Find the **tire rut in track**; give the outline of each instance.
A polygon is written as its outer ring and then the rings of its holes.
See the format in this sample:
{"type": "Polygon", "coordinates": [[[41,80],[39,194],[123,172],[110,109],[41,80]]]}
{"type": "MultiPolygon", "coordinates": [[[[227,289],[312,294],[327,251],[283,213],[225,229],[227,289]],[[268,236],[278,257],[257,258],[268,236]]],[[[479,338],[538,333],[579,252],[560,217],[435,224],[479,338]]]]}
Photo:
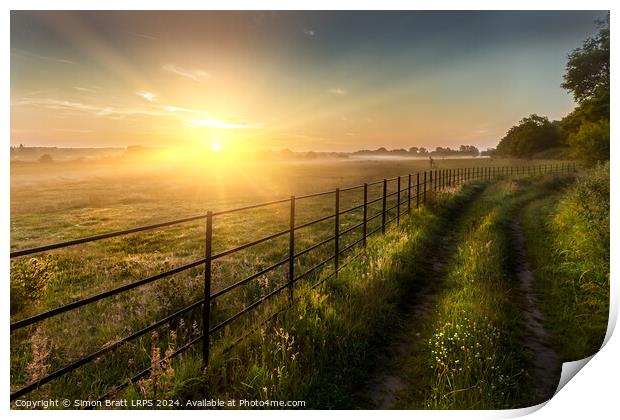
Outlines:
{"type": "Polygon", "coordinates": [[[535,405],[551,399],[559,382],[560,364],[558,356],[551,345],[551,335],[543,325],[544,317],[533,286],[534,278],[529,266],[526,255],[525,241],[520,221],[516,216],[511,222],[510,228],[512,249],[511,255],[513,269],[519,284],[518,293],[522,310],[522,317],[523,333],[521,337],[521,344],[531,355],[531,365],[526,370],[530,379],[535,405]]]}
{"type": "MultiPolygon", "coordinates": [[[[398,328],[402,331],[396,334],[395,339],[384,352],[378,356],[376,371],[373,376],[367,383],[363,393],[374,409],[392,409],[398,401],[398,394],[409,384],[403,377],[403,370],[398,361],[404,360],[414,344],[411,332],[412,326],[421,324],[433,308],[441,281],[444,276],[447,263],[455,251],[457,246],[456,240],[460,233],[460,224],[476,196],[469,202],[464,204],[444,230],[444,235],[431,257],[424,263],[428,264],[428,276],[403,309],[403,317],[398,328]],[[456,229],[450,226],[458,226],[456,229]]],[[[419,337],[420,333],[415,333],[415,337],[419,337]]]]}

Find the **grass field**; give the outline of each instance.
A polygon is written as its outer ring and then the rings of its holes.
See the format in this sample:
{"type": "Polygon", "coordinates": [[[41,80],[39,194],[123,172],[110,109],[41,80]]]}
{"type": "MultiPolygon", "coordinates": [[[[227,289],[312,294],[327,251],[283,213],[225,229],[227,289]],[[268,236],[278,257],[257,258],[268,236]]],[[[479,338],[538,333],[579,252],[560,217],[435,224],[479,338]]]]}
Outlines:
{"type": "MultiPolygon", "coordinates": [[[[429,162],[412,160],[383,160],[361,161],[335,160],[244,165],[213,165],[209,167],[139,166],[128,168],[114,164],[94,163],[16,164],[11,167],[11,249],[17,249],[152,223],[279,198],[328,190],[425,170],[429,162]]],[[[12,288],[11,315],[12,321],[202,258],[204,254],[204,220],[153,231],[130,235],[12,260],[11,279],[12,288]]],[[[16,332],[11,335],[11,385],[14,389],[123,337],[199,299],[202,295],[202,268],[197,268],[50,319],[16,332]]],[[[40,389],[37,395],[63,395],[69,397],[97,397],[114,384],[150,365],[153,339],[157,339],[163,349],[184,344],[200,333],[200,314],[195,310],[173,325],[174,336],[170,337],[168,329],[159,331],[159,337],[145,336],[40,389]]],[[[215,253],[287,228],[289,211],[287,203],[216,219],[214,229],[215,253]]],[[[213,291],[217,291],[287,256],[288,237],[283,237],[223,259],[214,265],[213,291]]],[[[214,306],[211,322],[217,323],[279,286],[286,280],[286,266],[280,270],[236,290],[214,306]]],[[[310,198],[297,203],[297,224],[334,212],[333,194],[323,198],[310,198]]],[[[437,160],[438,169],[484,166],[517,166],[550,163],[479,159],[437,160]]],[[[296,252],[333,235],[333,221],[326,221],[301,232],[296,239],[296,252]]],[[[333,244],[329,243],[297,261],[297,274],[333,253],[333,244]]],[[[230,341],[254,321],[252,316],[242,318],[221,331],[220,338],[230,341]]],[[[361,203],[361,190],[341,195],[341,210],[361,203]]],[[[360,221],[361,210],[341,218],[341,231],[360,221]]],[[[341,249],[360,237],[360,229],[351,232],[341,243],[341,249]]],[[[370,199],[380,196],[380,185],[369,190],[370,199]]],[[[370,207],[369,215],[381,211],[379,202],[370,207]]],[[[379,226],[379,218],[369,224],[369,231],[379,226]]],[[[396,203],[394,195],[387,207],[396,203]]],[[[395,183],[391,183],[389,192],[394,191],[395,183]]]]}

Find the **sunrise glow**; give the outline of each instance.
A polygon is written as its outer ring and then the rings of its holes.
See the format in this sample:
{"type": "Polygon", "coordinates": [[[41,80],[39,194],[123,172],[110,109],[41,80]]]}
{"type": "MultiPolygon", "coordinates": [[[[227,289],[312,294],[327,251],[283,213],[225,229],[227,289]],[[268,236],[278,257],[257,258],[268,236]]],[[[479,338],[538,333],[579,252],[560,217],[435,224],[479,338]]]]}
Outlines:
{"type": "MultiPolygon", "coordinates": [[[[135,144],[160,147],[203,145],[202,138],[227,137],[235,150],[353,151],[366,148],[455,147],[463,143],[492,148],[514,122],[533,112],[543,112],[553,119],[564,115],[575,106],[570,95],[560,87],[566,52],[594,30],[592,21],[604,15],[598,12],[443,12],[349,12],[262,12],[130,12],[25,12],[11,15],[11,62],[12,70],[11,85],[11,144],[77,147],[124,147],[135,144]]],[[[221,151],[222,143],[206,146],[221,151]]]]}

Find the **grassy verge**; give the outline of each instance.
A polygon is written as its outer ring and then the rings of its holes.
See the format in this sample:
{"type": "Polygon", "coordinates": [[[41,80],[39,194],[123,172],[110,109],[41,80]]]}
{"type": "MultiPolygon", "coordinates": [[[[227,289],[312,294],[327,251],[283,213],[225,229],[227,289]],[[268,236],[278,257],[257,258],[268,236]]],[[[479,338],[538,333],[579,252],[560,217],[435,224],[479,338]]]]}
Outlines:
{"type": "MultiPolygon", "coordinates": [[[[458,248],[448,264],[434,310],[426,316],[422,328],[411,331],[411,355],[405,362],[406,382],[410,385],[400,394],[399,408],[451,409],[496,409],[520,407],[537,403],[533,390],[533,377],[526,373],[532,357],[521,343],[529,338],[520,327],[523,323],[512,259],[512,235],[510,225],[523,207],[531,208],[530,203],[539,203],[541,209],[557,200],[561,193],[573,180],[570,176],[541,176],[515,180],[507,179],[491,185],[469,210],[457,228],[458,248]]],[[[550,214],[539,214],[532,217],[539,223],[545,223],[550,214]]],[[[540,250],[532,249],[530,253],[536,254],[540,250]]],[[[539,246],[549,246],[540,240],[539,246]]],[[[544,303],[549,304],[547,297],[543,297],[544,303]]],[[[548,235],[544,240],[553,240],[548,235]]]]}
{"type": "Polygon", "coordinates": [[[531,202],[525,208],[522,214],[523,225],[528,245],[528,257],[534,272],[536,289],[541,297],[542,308],[545,314],[548,326],[553,331],[554,345],[562,361],[576,360],[594,354],[602,344],[607,328],[609,296],[609,163],[582,174],[570,189],[562,193],[552,194],[531,202]]]}
{"type": "MultiPolygon", "coordinates": [[[[328,281],[320,288],[312,290],[308,284],[295,289],[296,300],[293,307],[280,315],[277,324],[264,327],[227,353],[215,351],[207,372],[199,376],[200,359],[196,353],[188,353],[175,363],[175,371],[167,390],[167,395],[183,399],[190,398],[197,399],[208,398],[262,400],[306,400],[306,408],[354,408],[359,403],[355,400],[356,390],[366,378],[380,349],[386,342],[399,316],[399,307],[419,282],[425,280],[424,271],[429,268],[419,262],[425,261],[458,210],[465,206],[480,190],[480,186],[471,186],[458,193],[444,196],[428,207],[413,211],[398,230],[392,230],[384,237],[372,239],[361,257],[349,261],[337,278],[328,281]]],[[[145,390],[137,386],[128,391],[126,396],[138,398],[145,390]]]]}

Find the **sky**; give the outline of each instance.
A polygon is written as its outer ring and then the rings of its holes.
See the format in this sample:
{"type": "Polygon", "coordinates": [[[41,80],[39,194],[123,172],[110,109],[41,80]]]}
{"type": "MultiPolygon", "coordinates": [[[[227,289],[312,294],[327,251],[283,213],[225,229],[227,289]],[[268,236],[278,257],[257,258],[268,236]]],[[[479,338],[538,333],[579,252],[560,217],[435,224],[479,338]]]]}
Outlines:
{"type": "Polygon", "coordinates": [[[457,147],[468,143],[483,149],[494,147],[512,125],[533,112],[557,120],[574,108],[572,96],[560,87],[568,53],[597,32],[596,20],[606,17],[606,11],[495,11],[244,12],[208,11],[34,12],[12,11],[11,16],[11,145],[70,147],[199,146],[246,150],[354,151],[360,149],[426,147],[457,147]]]}

